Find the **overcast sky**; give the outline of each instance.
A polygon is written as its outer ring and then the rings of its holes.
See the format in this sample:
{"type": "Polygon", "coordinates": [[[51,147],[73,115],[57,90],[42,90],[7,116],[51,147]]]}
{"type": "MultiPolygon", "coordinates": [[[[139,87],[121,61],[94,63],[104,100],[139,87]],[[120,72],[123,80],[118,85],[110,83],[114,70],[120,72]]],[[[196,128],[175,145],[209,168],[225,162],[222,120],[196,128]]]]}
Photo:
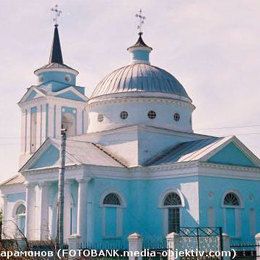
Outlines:
{"type": "Polygon", "coordinates": [[[216,135],[236,135],[256,154],[260,156],[260,38],[260,0],[152,0],[146,1],[112,0],[108,1],[74,0],[53,1],[45,0],[0,0],[0,58],[1,93],[0,98],[0,181],[17,173],[17,165],[20,148],[20,113],[17,103],[28,87],[36,82],[34,70],[47,63],[53,34],[53,26],[50,8],[58,3],[63,12],[59,26],[64,62],[79,71],[78,85],[85,86],[88,96],[95,86],[106,74],[119,67],[129,63],[129,55],[125,49],[136,41],[137,35],[135,14],[141,7],[147,19],[144,28],[144,41],[153,48],[151,59],[152,64],[164,68],[175,76],[184,86],[196,107],[193,117],[194,130],[202,133],[216,135]],[[235,128],[241,126],[255,126],[251,127],[235,128]]]}

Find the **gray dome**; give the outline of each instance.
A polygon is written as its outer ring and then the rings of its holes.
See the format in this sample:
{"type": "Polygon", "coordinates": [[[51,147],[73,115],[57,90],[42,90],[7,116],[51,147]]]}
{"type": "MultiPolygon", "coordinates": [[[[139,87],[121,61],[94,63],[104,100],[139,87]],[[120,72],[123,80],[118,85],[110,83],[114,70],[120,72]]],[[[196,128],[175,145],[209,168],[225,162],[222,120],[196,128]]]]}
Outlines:
{"type": "Polygon", "coordinates": [[[97,86],[93,92],[91,98],[92,98],[104,95],[120,93],[147,92],[155,92],[159,93],[172,94],[186,98],[190,99],[184,88],[176,78],[166,71],[160,68],[153,66],[149,64],[141,63],[136,63],[118,69],[114,71],[105,77],[97,86]]]}

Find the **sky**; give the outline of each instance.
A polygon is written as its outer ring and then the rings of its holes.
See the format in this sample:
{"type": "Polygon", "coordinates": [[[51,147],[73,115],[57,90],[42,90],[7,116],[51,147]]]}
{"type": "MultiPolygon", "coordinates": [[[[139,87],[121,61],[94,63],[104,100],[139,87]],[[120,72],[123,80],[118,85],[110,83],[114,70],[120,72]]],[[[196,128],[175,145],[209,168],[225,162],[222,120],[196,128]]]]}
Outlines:
{"type": "Polygon", "coordinates": [[[114,69],[128,64],[130,59],[126,49],[137,41],[137,20],[135,15],[141,7],[146,18],[143,29],[145,42],[154,49],[151,55],[151,63],[170,72],[181,82],[192,99],[196,109],[193,114],[193,127],[195,132],[220,136],[235,135],[258,156],[260,156],[260,17],[260,0],[254,0],[136,0],[62,0],[58,1],[42,0],[0,0],[0,55],[1,59],[0,66],[0,162],[1,166],[0,181],[17,174],[20,149],[20,111],[17,103],[28,87],[36,83],[36,77],[32,72],[47,63],[53,34],[53,23],[50,9],[57,3],[63,11],[59,22],[59,26],[64,62],[80,72],[76,84],[86,87],[86,95],[90,94],[100,80],[114,69]]]}

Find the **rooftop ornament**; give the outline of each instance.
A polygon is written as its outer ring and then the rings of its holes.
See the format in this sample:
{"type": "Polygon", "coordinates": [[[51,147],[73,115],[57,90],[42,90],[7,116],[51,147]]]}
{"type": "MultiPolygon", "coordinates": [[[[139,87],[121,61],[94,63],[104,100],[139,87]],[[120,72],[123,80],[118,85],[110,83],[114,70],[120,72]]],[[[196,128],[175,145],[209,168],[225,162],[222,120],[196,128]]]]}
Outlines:
{"type": "Polygon", "coordinates": [[[52,9],[51,7],[51,11],[52,11],[54,15],[53,20],[55,26],[57,27],[58,25],[58,20],[62,12],[58,7],[57,3],[52,9]]]}

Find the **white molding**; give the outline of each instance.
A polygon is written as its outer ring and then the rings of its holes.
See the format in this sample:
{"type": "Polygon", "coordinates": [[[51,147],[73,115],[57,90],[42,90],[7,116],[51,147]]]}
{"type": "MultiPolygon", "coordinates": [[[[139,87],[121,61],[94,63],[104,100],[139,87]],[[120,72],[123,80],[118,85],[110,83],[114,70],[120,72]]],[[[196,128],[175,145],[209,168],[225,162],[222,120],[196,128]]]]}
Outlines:
{"type": "Polygon", "coordinates": [[[220,145],[214,148],[204,156],[201,159],[201,160],[206,161],[223,149],[223,148],[231,143],[235,143],[233,144],[250,160],[257,166],[260,166],[260,159],[259,159],[243,144],[237,137],[233,136],[229,137],[225,137],[220,145]]]}
{"type": "Polygon", "coordinates": [[[22,200],[17,200],[14,205],[12,209],[12,217],[15,221],[16,219],[16,212],[17,210],[20,205],[24,205],[26,208],[26,201],[22,200]]]}
{"type": "MultiPolygon", "coordinates": [[[[61,97],[57,97],[58,95],[63,94],[67,92],[72,92],[76,95],[83,99],[86,103],[88,99],[85,95],[82,94],[78,91],[72,86],[68,87],[67,87],[57,92],[52,92],[52,96],[59,98],[63,98],[61,97]]],[[[72,100],[74,101],[78,101],[80,100],[72,100]]],[[[83,102],[83,101],[79,101],[81,102],[83,102]]]]}
{"type": "Polygon", "coordinates": [[[184,196],[181,191],[177,188],[169,188],[165,190],[164,190],[159,197],[159,201],[158,206],[160,208],[180,208],[185,207],[185,200],[184,196]],[[181,201],[181,205],[171,206],[164,206],[164,200],[168,194],[170,194],[171,193],[175,193],[180,197],[181,201]]]}
{"type": "Polygon", "coordinates": [[[42,73],[45,72],[55,71],[56,73],[56,71],[59,72],[63,72],[73,74],[75,76],[76,76],[80,73],[74,69],[70,68],[64,68],[66,67],[60,68],[62,67],[58,68],[55,68],[51,67],[49,68],[40,68],[34,71],[35,75],[37,75],[37,76],[42,73]]]}
{"type": "MultiPolygon", "coordinates": [[[[184,178],[202,176],[220,178],[228,178],[246,180],[260,180],[260,169],[256,168],[250,168],[233,166],[209,164],[210,163],[189,162],[184,163],[179,163],[171,165],[155,167],[137,167],[129,168],[106,166],[84,165],[83,164],[67,165],[66,169],[69,173],[70,178],[101,178],[125,180],[147,180],[184,178]]],[[[34,169],[23,171],[22,173],[29,181],[52,180],[57,180],[58,174],[58,166],[54,167],[48,167],[40,169],[34,169]]]]}
{"type": "Polygon", "coordinates": [[[230,189],[226,191],[225,191],[222,196],[221,201],[221,207],[224,208],[244,208],[244,202],[242,196],[242,195],[239,191],[239,190],[234,189],[230,189]],[[239,206],[224,205],[224,201],[225,197],[228,193],[233,193],[239,198],[240,204],[239,206]]]}
{"type": "Polygon", "coordinates": [[[88,100],[88,105],[95,105],[113,103],[137,102],[146,102],[174,103],[178,102],[181,104],[182,102],[184,106],[188,106],[189,107],[194,111],[195,107],[192,103],[192,101],[188,98],[172,94],[154,92],[154,93],[150,92],[146,92],[142,93],[137,91],[138,92],[125,92],[117,93],[102,95],[95,97],[90,97],[89,102],[88,100]]]}
{"type": "Polygon", "coordinates": [[[38,99],[42,97],[45,97],[46,95],[42,93],[42,92],[38,90],[36,86],[31,86],[20,100],[18,103],[19,106],[21,106],[26,103],[28,103],[33,100],[36,99],[38,99]],[[30,101],[26,101],[26,100],[33,91],[34,91],[39,95],[37,96],[31,100],[30,101]]]}
{"type": "Polygon", "coordinates": [[[114,188],[110,188],[103,191],[103,192],[100,197],[100,204],[99,202],[100,207],[110,207],[123,208],[127,207],[126,202],[123,195],[120,191],[117,191],[119,190],[114,188]],[[103,204],[103,201],[105,197],[109,194],[111,193],[114,193],[118,195],[121,204],[119,205],[107,205],[103,204]]]}

